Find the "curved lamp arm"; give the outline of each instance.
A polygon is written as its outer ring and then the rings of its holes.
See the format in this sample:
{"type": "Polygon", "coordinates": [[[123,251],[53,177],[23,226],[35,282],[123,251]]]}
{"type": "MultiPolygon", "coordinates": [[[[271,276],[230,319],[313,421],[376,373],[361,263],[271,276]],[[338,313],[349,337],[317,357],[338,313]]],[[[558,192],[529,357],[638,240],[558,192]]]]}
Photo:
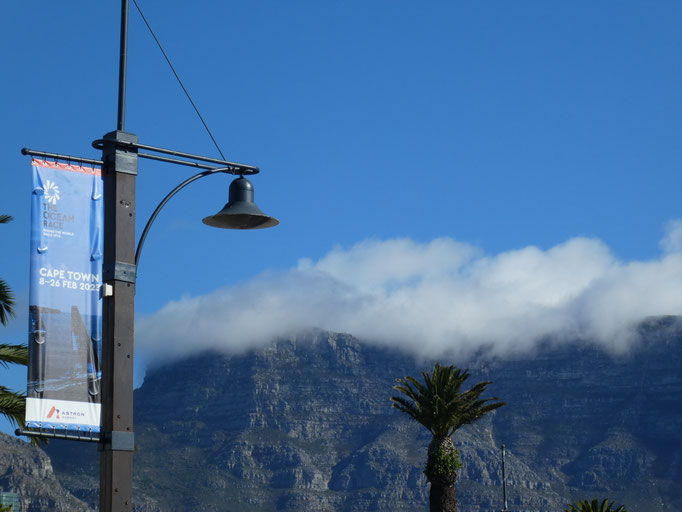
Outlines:
{"type": "Polygon", "coordinates": [[[135,254],[135,266],[138,266],[139,261],[143,245],[150,228],[158,214],[168,201],[179,191],[192,182],[206,176],[220,172],[232,174],[229,168],[220,168],[218,169],[213,169],[201,172],[185,180],[171,191],[160,203],[154,211],[147,223],[140,237],[135,254]]]}

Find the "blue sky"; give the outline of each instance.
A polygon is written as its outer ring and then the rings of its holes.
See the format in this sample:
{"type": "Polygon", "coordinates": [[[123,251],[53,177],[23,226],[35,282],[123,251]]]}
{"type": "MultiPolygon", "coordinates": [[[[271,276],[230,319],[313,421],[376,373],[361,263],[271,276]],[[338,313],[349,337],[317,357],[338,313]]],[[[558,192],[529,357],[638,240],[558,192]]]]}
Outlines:
{"type": "MultiPolygon", "coordinates": [[[[679,253],[682,179],[682,4],[676,1],[572,2],[521,1],[461,2],[351,1],[151,2],[140,0],[143,9],[228,159],[260,166],[262,172],[253,179],[258,206],[281,221],[277,228],[251,232],[218,231],[199,222],[224,205],[229,179],[216,175],[191,185],[167,205],[147,240],[139,271],[136,308],[148,345],[138,336],[141,362],[157,358],[169,333],[154,331],[167,308],[199,307],[203,297],[218,294],[232,319],[215,329],[245,333],[251,325],[269,324],[270,330],[252,335],[267,337],[278,331],[304,326],[307,304],[325,304],[324,311],[308,313],[312,325],[376,336],[392,320],[385,303],[373,303],[374,327],[338,303],[339,285],[356,290],[347,302],[376,293],[400,302],[402,293],[430,297],[406,308],[425,312],[447,292],[411,285],[445,278],[432,275],[433,266],[476,285],[457,295],[461,311],[469,311],[463,302],[475,295],[478,308],[462,322],[448,325],[434,334],[434,346],[450,335],[476,340],[482,310],[517,299],[501,293],[500,284],[521,267],[527,276],[548,275],[541,285],[519,277],[530,298],[503,318],[522,339],[520,324],[546,325],[528,336],[545,334],[577,320],[574,313],[642,288],[618,287],[634,273],[637,282],[678,284],[682,274],[665,256],[679,253]],[[580,304],[563,307],[552,321],[527,305],[541,302],[543,311],[569,294],[582,294],[580,304]],[[397,269],[370,289],[363,285],[392,265],[397,269]],[[570,292],[558,285],[575,275],[584,288],[570,292]],[[297,324],[285,324],[292,315],[280,303],[296,303],[297,324]],[[492,285],[480,283],[497,274],[503,276],[492,285]],[[262,306],[240,310],[248,299],[262,306]],[[611,283],[596,290],[594,281],[611,283]]],[[[24,342],[27,320],[30,159],[19,154],[21,147],[98,158],[90,143],[116,127],[119,2],[72,1],[65,4],[29,1],[5,4],[1,37],[5,51],[1,106],[5,127],[0,143],[3,185],[0,189],[1,212],[15,217],[1,232],[3,247],[0,273],[18,295],[19,316],[0,332],[0,342],[24,342]]],[[[220,157],[131,4],[126,130],[138,135],[142,143],[220,157]]],[[[193,171],[185,168],[141,161],[138,182],[138,230],[166,193],[193,171]]],[[[650,313],[675,314],[679,306],[674,287],[653,301],[650,313]]],[[[614,311],[637,309],[640,304],[611,302],[607,316],[622,320],[614,311]]],[[[20,389],[23,371],[2,372],[3,379],[20,389]]],[[[171,345],[187,347],[199,341],[177,339],[171,345]]],[[[503,334],[485,332],[480,339],[493,339],[503,334]]]]}

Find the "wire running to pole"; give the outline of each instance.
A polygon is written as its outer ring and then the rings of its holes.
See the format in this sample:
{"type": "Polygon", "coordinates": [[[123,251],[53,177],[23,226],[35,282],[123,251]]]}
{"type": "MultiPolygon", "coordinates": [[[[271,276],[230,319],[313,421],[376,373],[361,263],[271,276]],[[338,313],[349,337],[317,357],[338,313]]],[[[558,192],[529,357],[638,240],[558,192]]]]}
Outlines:
{"type": "Polygon", "coordinates": [[[216,140],[204,119],[176,71],[168,56],[146,18],[136,0],[132,0],[142,19],[150,32],[156,43],[162,53],[178,82],[199,118],[222,158],[224,161],[226,159],[216,140]]]}

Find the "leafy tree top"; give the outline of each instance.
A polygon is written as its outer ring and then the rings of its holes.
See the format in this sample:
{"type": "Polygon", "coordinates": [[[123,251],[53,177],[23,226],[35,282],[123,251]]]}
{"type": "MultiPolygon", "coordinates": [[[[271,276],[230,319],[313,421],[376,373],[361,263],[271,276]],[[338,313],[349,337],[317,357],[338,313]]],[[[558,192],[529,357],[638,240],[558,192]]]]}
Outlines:
{"type": "Polygon", "coordinates": [[[422,372],[423,384],[411,376],[395,379],[399,384],[392,387],[407,397],[397,396],[391,397],[392,406],[407,414],[425,427],[436,437],[449,437],[460,427],[474,422],[486,414],[504,405],[504,402],[499,402],[497,398],[479,398],[491,382],[481,382],[462,392],[462,386],[470,375],[468,370],[462,370],[453,366],[441,366],[437,362],[431,374],[427,371],[422,372]]]}
{"type": "Polygon", "coordinates": [[[588,500],[580,501],[574,504],[569,505],[565,512],[627,512],[624,506],[622,505],[617,508],[613,508],[613,502],[609,502],[609,499],[605,499],[600,503],[596,498],[590,502],[588,500]]]}

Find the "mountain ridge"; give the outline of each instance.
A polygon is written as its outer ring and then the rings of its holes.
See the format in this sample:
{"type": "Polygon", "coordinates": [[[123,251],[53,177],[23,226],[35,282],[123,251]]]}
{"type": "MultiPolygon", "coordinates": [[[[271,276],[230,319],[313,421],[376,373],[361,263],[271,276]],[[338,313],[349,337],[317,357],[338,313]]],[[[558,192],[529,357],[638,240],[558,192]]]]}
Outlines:
{"type": "MultiPolygon", "coordinates": [[[[413,356],[366,344],[348,335],[316,331],[277,341],[266,347],[234,355],[207,353],[171,363],[150,371],[142,387],[136,391],[135,511],[142,512],[211,510],[268,511],[312,511],[427,510],[428,487],[423,470],[430,433],[389,406],[395,377],[417,376],[434,361],[416,361],[413,356]]],[[[572,499],[605,496],[627,505],[630,512],[682,512],[682,493],[675,484],[682,476],[682,331],[678,318],[662,318],[641,325],[642,340],[629,354],[613,355],[589,345],[545,346],[531,356],[518,354],[505,360],[439,361],[471,368],[470,384],[491,379],[488,396],[497,396],[509,405],[454,434],[464,464],[456,485],[462,511],[485,512],[502,509],[499,446],[505,444],[510,511],[560,511],[572,499]]],[[[93,448],[53,442],[47,448],[61,483],[83,501],[94,504],[97,496],[97,454],[93,448]]]]}

